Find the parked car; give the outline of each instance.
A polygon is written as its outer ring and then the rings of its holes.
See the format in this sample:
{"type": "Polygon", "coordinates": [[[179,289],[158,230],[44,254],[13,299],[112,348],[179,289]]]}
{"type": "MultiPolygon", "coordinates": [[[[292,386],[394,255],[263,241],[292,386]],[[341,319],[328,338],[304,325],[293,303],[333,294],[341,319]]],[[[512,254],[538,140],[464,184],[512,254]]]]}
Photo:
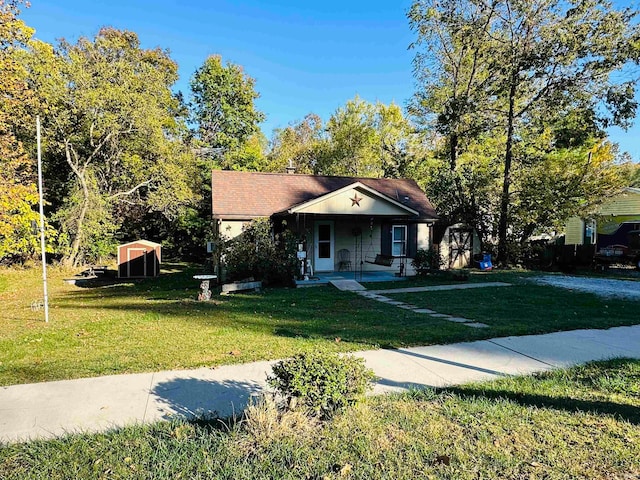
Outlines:
{"type": "Polygon", "coordinates": [[[595,253],[594,262],[597,267],[606,268],[608,265],[616,263],[631,263],[640,271],[640,230],[634,230],[627,233],[628,245],[623,245],[619,244],[615,245],[610,245],[600,249],[595,253]]]}

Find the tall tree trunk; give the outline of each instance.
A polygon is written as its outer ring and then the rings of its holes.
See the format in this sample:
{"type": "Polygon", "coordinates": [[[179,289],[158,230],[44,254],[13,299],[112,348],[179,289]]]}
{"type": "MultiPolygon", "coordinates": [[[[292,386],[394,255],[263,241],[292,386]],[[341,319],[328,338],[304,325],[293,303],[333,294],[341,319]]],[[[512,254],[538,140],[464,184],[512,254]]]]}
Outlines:
{"type": "Polygon", "coordinates": [[[513,143],[515,115],[515,101],[517,84],[515,76],[512,76],[510,84],[509,97],[509,105],[507,123],[508,121],[503,181],[500,208],[500,215],[498,229],[498,261],[500,265],[505,266],[509,263],[508,252],[507,238],[508,220],[508,214],[510,198],[511,169],[513,157],[513,143]]]}
{"type": "Polygon", "coordinates": [[[82,238],[84,223],[90,200],[89,195],[89,190],[86,179],[85,170],[80,168],[78,162],[74,161],[73,157],[75,153],[67,142],[65,148],[66,159],[81,185],[83,196],[81,209],[76,222],[76,231],[72,243],[70,252],[62,261],[63,265],[75,267],[79,264],[80,260],[79,252],[82,238]]]}
{"type": "Polygon", "coordinates": [[[451,172],[455,172],[457,164],[457,160],[458,138],[458,134],[455,132],[450,134],[450,147],[449,158],[450,168],[451,172]]]}
{"type": "Polygon", "coordinates": [[[78,266],[81,259],[79,253],[83,232],[84,222],[89,205],[89,190],[84,175],[80,178],[83,194],[82,206],[77,220],[76,221],[76,233],[71,246],[71,251],[69,255],[69,264],[74,267],[78,266]]]}
{"type": "Polygon", "coordinates": [[[453,218],[452,221],[458,221],[467,222],[467,210],[465,202],[464,193],[461,181],[457,171],[457,157],[459,141],[459,136],[456,130],[450,136],[449,164],[450,170],[453,175],[458,201],[457,213],[453,215],[458,218],[453,218]]]}

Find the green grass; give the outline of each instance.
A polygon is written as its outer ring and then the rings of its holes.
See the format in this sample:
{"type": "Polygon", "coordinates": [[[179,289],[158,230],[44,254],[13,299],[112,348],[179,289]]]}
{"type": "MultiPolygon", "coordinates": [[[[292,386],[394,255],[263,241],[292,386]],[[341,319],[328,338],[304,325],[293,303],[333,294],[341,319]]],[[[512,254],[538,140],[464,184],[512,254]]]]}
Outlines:
{"type": "MultiPolygon", "coordinates": [[[[637,323],[639,302],[606,300],[591,295],[523,282],[526,273],[473,274],[470,281],[509,281],[518,283],[513,287],[408,295],[400,297],[445,313],[463,315],[493,325],[490,329],[478,330],[387,305],[328,287],[301,289],[267,289],[263,294],[247,294],[216,298],[214,303],[195,302],[199,283],[191,278],[196,271],[184,265],[173,265],[160,278],[99,288],[81,288],[62,282],[72,274],[55,268],[49,271],[51,308],[49,325],[43,322],[43,313],[30,311],[31,302],[42,297],[39,270],[0,270],[0,285],[6,288],[0,295],[0,385],[5,385],[111,374],[189,368],[281,358],[300,352],[315,350],[346,351],[475,340],[500,335],[543,332],[588,327],[606,327],[637,323]]],[[[408,285],[393,283],[394,288],[408,285]]],[[[417,283],[433,280],[413,280],[417,283]]]]}
{"type": "MultiPolygon", "coordinates": [[[[493,336],[523,335],[586,328],[606,328],[614,326],[635,324],[639,322],[640,301],[599,297],[595,294],[537,284],[531,281],[533,274],[526,272],[498,273],[485,276],[484,281],[500,281],[511,283],[511,287],[486,288],[467,290],[433,291],[416,293],[384,294],[391,298],[443,313],[475,320],[487,324],[490,328],[483,330],[493,336]]],[[[477,282],[480,278],[475,274],[470,281],[477,282]]]]}
{"type": "Polygon", "coordinates": [[[246,421],[224,425],[220,423],[175,421],[126,428],[96,435],[72,435],[56,440],[0,446],[0,477],[5,479],[190,478],[252,479],[256,478],[443,479],[634,479],[640,475],[640,361],[618,359],[535,376],[510,378],[437,391],[425,390],[402,395],[374,397],[340,413],[330,422],[319,424],[284,415],[280,420],[267,410],[253,412],[246,421]]]}

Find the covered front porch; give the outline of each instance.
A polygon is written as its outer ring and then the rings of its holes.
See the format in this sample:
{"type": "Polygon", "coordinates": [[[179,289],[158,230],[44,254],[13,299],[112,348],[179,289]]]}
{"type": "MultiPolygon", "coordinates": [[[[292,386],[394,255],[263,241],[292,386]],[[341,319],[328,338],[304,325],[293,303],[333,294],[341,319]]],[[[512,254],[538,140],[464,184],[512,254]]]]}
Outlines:
{"type": "Polygon", "coordinates": [[[375,282],[377,278],[394,278],[394,274],[404,275],[413,273],[410,263],[417,249],[430,247],[432,218],[422,218],[419,211],[409,206],[410,197],[391,198],[359,182],[355,182],[345,187],[296,205],[273,216],[299,237],[298,257],[301,262],[301,277],[337,277],[348,279],[357,279],[368,274],[375,282]]]}
{"type": "Polygon", "coordinates": [[[296,280],[295,283],[297,288],[328,285],[330,281],[337,280],[355,280],[359,282],[377,282],[402,281],[406,279],[406,276],[399,277],[396,270],[391,270],[387,271],[342,271],[318,272],[307,280],[296,280]]]}

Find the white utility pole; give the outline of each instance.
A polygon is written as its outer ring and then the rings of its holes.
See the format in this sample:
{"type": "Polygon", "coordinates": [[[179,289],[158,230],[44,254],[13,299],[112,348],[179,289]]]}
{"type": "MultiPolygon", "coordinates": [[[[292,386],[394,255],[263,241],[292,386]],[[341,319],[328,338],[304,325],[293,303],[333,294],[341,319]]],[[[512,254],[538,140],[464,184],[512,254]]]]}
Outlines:
{"type": "Polygon", "coordinates": [[[38,178],[39,192],[40,231],[40,235],[42,258],[43,284],[44,292],[44,302],[45,322],[49,322],[48,299],[47,279],[46,266],[45,228],[44,221],[43,198],[43,184],[42,171],[41,148],[40,118],[37,115],[36,119],[37,141],[38,178]]]}

